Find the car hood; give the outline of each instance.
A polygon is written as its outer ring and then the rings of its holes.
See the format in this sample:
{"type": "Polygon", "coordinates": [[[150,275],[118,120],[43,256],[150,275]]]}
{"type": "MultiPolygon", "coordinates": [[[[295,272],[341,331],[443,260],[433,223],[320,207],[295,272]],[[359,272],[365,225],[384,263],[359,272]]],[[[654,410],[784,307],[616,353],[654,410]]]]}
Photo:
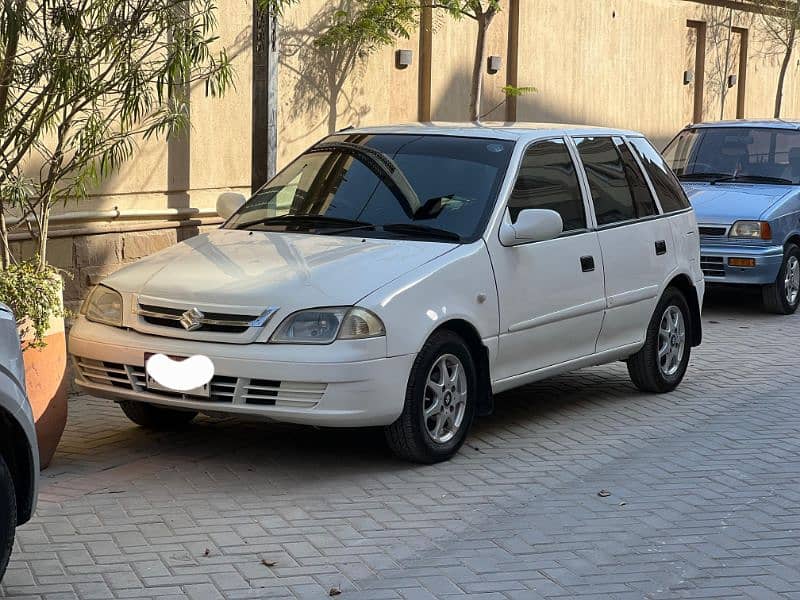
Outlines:
{"type": "Polygon", "coordinates": [[[695,211],[699,223],[729,225],[738,220],[758,220],[771,207],[794,189],[790,186],[778,185],[730,184],[684,183],[683,186],[695,211]]]}
{"type": "Polygon", "coordinates": [[[105,279],[103,283],[121,292],[134,293],[148,299],[226,310],[233,307],[263,310],[271,305],[289,311],[312,307],[351,305],[383,285],[455,248],[456,244],[421,241],[374,239],[355,237],[219,229],[185,241],[121,269],[105,279]]]}

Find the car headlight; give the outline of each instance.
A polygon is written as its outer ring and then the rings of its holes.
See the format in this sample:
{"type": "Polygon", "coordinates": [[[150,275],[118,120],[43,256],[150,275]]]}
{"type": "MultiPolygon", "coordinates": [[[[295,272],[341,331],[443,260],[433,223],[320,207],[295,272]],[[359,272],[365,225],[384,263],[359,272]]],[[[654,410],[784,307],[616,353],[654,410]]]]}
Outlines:
{"type": "Polygon", "coordinates": [[[734,223],[729,232],[729,237],[736,238],[744,238],[768,240],[772,238],[770,226],[768,222],[760,221],[746,221],[742,220],[734,223]]]}
{"type": "Polygon", "coordinates": [[[80,312],[90,321],[120,327],[122,326],[122,321],[123,307],[122,296],[116,291],[102,285],[98,285],[92,291],[83,305],[80,312]]]}
{"type": "Polygon", "coordinates": [[[357,307],[333,307],[299,311],[286,318],[272,335],[269,343],[322,344],[328,344],[337,339],[350,340],[371,338],[385,335],[385,328],[380,318],[370,311],[357,307]]]}

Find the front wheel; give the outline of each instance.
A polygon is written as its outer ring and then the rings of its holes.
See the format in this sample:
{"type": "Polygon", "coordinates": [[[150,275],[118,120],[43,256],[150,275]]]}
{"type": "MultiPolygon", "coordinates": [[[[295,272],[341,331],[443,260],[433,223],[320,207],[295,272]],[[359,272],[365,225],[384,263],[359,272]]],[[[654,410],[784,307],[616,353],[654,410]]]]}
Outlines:
{"type": "Polygon", "coordinates": [[[196,417],[197,411],[187,411],[170,409],[143,402],[133,401],[120,401],[119,404],[126,416],[133,422],[142,427],[155,430],[169,430],[183,427],[196,417]]]}
{"type": "Polygon", "coordinates": [[[691,347],[691,314],[685,296],[677,288],[668,288],[659,302],[648,326],[645,343],[641,350],[627,360],[628,371],[634,385],[642,391],[660,393],[670,392],[676,388],[682,380],[688,367],[691,347]]]}
{"type": "Polygon", "coordinates": [[[762,287],[762,297],[764,308],[771,313],[789,315],[796,311],[800,302],[800,247],[794,244],[789,244],[784,253],[784,258],[775,283],[762,287]]]}
{"type": "Polygon", "coordinates": [[[397,456],[411,461],[430,464],[447,460],[456,454],[465,440],[474,418],[478,385],[475,365],[469,348],[460,336],[448,331],[442,331],[434,334],[426,343],[418,355],[412,368],[407,388],[404,409],[400,417],[384,429],[388,445],[397,456]]]}
{"type": "Polygon", "coordinates": [[[1,455],[0,458],[0,580],[1,582],[9,561],[13,545],[16,525],[17,525],[17,511],[15,489],[14,484],[9,470],[1,455]]]}

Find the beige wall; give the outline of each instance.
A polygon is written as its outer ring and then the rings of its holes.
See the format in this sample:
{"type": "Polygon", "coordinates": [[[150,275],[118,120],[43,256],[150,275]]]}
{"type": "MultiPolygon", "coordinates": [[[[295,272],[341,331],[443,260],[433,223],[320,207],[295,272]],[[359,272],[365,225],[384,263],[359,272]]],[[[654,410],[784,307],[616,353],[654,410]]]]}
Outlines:
{"type": "MultiPolygon", "coordinates": [[[[683,70],[695,68],[693,39],[686,20],[708,23],[704,116],[716,120],[721,112],[720,86],[727,74],[737,74],[737,39],[731,45],[727,71],[725,58],[728,24],[749,30],[745,117],[770,117],[781,58],[767,41],[760,16],[734,11],[709,3],[680,0],[503,0],[503,10],[491,25],[486,54],[502,56],[504,66],[496,75],[484,74],[484,113],[503,101],[501,89],[508,81],[509,52],[518,51],[517,81],[519,86],[535,86],[539,92],[518,98],[517,120],[583,123],[624,127],[643,131],[661,146],[692,118],[694,86],[683,84],[683,70]],[[519,48],[507,48],[513,1],[519,5],[519,48]]],[[[64,206],[60,211],[108,209],[118,207],[122,210],[207,209],[200,219],[178,214],[170,223],[162,216],[144,220],[135,216],[104,223],[68,223],[51,246],[51,261],[76,273],[68,299],[75,302],[98,277],[123,263],[219,221],[209,218],[219,192],[225,188],[250,189],[252,110],[251,0],[223,0],[220,4],[219,34],[237,69],[237,86],[222,99],[208,98],[201,87],[191,91],[192,130],[182,140],[143,142],[135,158],[86,202],[64,206]]],[[[419,33],[350,62],[345,50],[334,57],[311,43],[344,0],[301,0],[283,17],[280,50],[278,126],[278,167],[282,167],[329,131],[347,126],[413,121],[418,118],[421,52],[419,33]],[[395,67],[395,49],[413,50],[413,65],[401,70],[395,67]]],[[[466,120],[477,24],[469,19],[455,21],[441,14],[434,16],[431,43],[430,107],[432,119],[458,121],[466,120]]],[[[787,75],[783,116],[800,117],[800,72],[794,59],[787,75]]],[[[727,118],[736,114],[737,86],[727,91],[724,113],[727,118]]],[[[505,119],[505,104],[488,115],[492,119],[505,119]]]]}
{"type": "Polygon", "coordinates": [[[378,50],[364,60],[351,61],[353,49],[344,47],[333,54],[313,45],[313,39],[330,25],[333,13],[345,4],[342,0],[303,0],[287,12],[283,20],[280,48],[278,127],[278,166],[282,166],[329,132],[351,125],[412,121],[417,118],[418,89],[419,41],[415,32],[409,40],[399,39],[395,46],[378,50]],[[415,59],[410,67],[400,70],[395,67],[395,49],[413,49],[415,59]]]}
{"type": "Polygon", "coordinates": [[[202,83],[192,86],[190,99],[192,127],[188,134],[167,142],[163,140],[139,141],[136,155],[86,200],[56,208],[55,212],[86,211],[118,208],[125,209],[153,209],[194,207],[213,207],[220,188],[249,186],[251,155],[251,73],[252,67],[251,38],[252,0],[224,0],[218,3],[218,46],[226,49],[236,71],[235,87],[222,98],[207,97],[202,83]]]}
{"type": "MultiPolygon", "coordinates": [[[[690,19],[709,22],[705,91],[705,119],[714,120],[721,117],[720,87],[727,74],[738,74],[738,42],[731,43],[729,67],[724,71],[729,9],[680,0],[594,0],[590,2],[565,2],[561,0],[522,0],[519,83],[535,85],[540,92],[519,99],[519,120],[589,123],[631,128],[643,131],[659,144],[665,143],[692,117],[692,86],[683,86],[683,72],[694,58],[686,22],[690,19]],[[534,3],[538,11],[523,9],[534,3]],[[721,42],[717,47],[712,42],[712,37],[721,42]],[[558,33],[554,31],[553,23],[558,23],[558,33]]],[[[764,30],[759,17],[733,11],[733,25],[748,28],[750,34],[745,117],[769,117],[772,113],[779,63],[779,57],[765,55],[764,30]]],[[[797,69],[794,65],[786,84],[784,117],[798,116],[797,69]]],[[[724,118],[735,118],[737,87],[727,91],[724,118]]]]}
{"type": "MultiPolygon", "coordinates": [[[[683,86],[683,71],[694,66],[688,19],[709,23],[705,89],[705,118],[716,119],[720,114],[720,88],[726,45],[717,42],[726,40],[729,9],[687,0],[518,0],[520,14],[517,82],[521,86],[536,86],[538,92],[518,98],[517,120],[588,123],[640,129],[661,145],[691,118],[694,85],[683,86]]],[[[280,50],[278,126],[278,162],[279,168],[331,130],[353,125],[414,121],[418,118],[420,46],[418,33],[350,63],[346,51],[333,56],[311,43],[344,0],[300,0],[283,18],[280,50]],[[402,70],[395,68],[395,49],[412,49],[413,65],[402,70]]],[[[251,111],[251,0],[225,0],[219,15],[220,43],[226,46],[237,71],[236,88],[221,99],[206,97],[200,85],[191,90],[192,129],[185,139],[143,142],[135,158],[79,208],[83,210],[118,208],[152,209],[193,207],[212,208],[219,190],[229,187],[247,189],[250,181],[251,111]]],[[[434,15],[432,40],[431,115],[434,120],[461,121],[466,120],[476,29],[474,20],[455,21],[440,13],[434,15]]],[[[750,31],[745,117],[768,117],[772,112],[780,58],[766,41],[759,16],[734,11],[732,24],[750,31]]],[[[508,80],[509,0],[502,0],[503,10],[492,23],[487,42],[487,55],[501,55],[504,65],[496,75],[484,74],[483,110],[489,119],[505,120],[507,114],[501,90],[508,80]]],[[[793,60],[787,79],[784,103],[784,117],[800,116],[798,64],[793,60]]],[[[727,91],[724,116],[735,117],[737,87],[727,91]]],[[[737,39],[733,41],[728,73],[736,73],[737,39]]],[[[77,210],[73,202],[60,211],[77,210]]]]}

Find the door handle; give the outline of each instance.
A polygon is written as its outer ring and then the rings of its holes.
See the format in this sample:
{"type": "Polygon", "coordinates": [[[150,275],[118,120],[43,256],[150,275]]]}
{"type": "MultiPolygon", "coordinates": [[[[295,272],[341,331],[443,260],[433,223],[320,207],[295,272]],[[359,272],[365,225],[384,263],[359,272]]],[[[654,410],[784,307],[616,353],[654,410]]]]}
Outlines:
{"type": "Polygon", "coordinates": [[[666,241],[662,240],[660,240],[655,242],[655,247],[656,255],[663,255],[667,253],[667,248],[666,241]]]}
{"type": "Polygon", "coordinates": [[[581,267],[583,272],[591,272],[595,270],[595,264],[593,256],[582,256],[580,260],[581,267]]]}

